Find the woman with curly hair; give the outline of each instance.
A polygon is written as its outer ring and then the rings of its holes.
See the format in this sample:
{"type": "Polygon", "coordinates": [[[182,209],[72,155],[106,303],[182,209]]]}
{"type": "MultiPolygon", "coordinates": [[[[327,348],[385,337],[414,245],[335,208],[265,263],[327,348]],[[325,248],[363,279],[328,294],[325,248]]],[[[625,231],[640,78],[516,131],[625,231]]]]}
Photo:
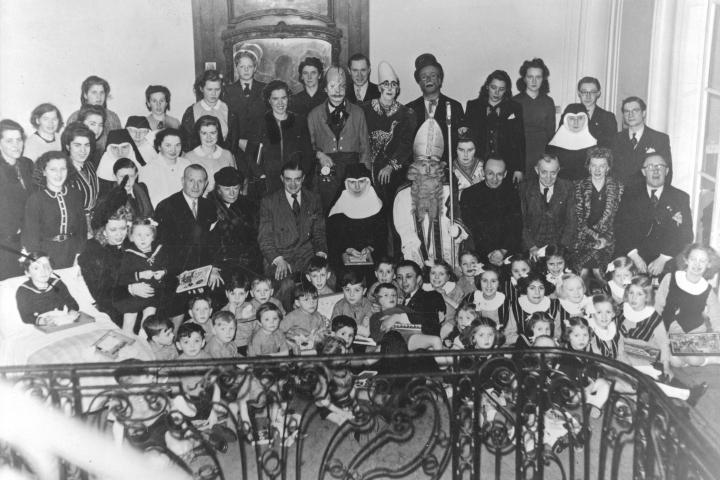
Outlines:
{"type": "Polygon", "coordinates": [[[324,67],[322,61],[315,57],[307,57],[298,65],[299,80],[303,87],[301,91],[292,94],[289,101],[289,110],[299,115],[306,117],[311,110],[325,101],[328,98],[323,85],[323,77],[324,67]]]}
{"type": "Polygon", "coordinates": [[[199,145],[192,150],[183,155],[192,164],[198,164],[204,167],[208,174],[208,185],[205,191],[205,196],[215,188],[214,174],[225,167],[229,167],[236,168],[236,163],[233,154],[228,150],[220,146],[223,142],[222,130],[220,122],[217,117],[210,115],[204,115],[196,121],[194,128],[194,134],[200,142],[199,145]]]}
{"type": "Polygon", "coordinates": [[[82,196],[80,192],[69,187],[67,183],[68,177],[75,174],[73,164],[65,153],[58,151],[50,151],[40,156],[35,165],[34,179],[39,189],[29,197],[25,206],[25,214],[21,237],[23,247],[28,251],[42,251],[47,252],[54,266],[59,269],[71,266],[87,240],[87,224],[84,212],[82,196]]]}
{"type": "Polygon", "coordinates": [[[515,83],[520,92],[512,98],[522,106],[522,111],[525,139],[525,172],[531,174],[537,161],[542,155],[547,144],[555,133],[555,105],[553,99],[547,95],[550,89],[548,78],[550,74],[549,69],[541,58],[524,61],[519,71],[520,77],[515,83]]]}
{"type": "Polygon", "coordinates": [[[590,175],[575,186],[576,232],[571,257],[572,268],[580,273],[587,283],[590,270],[592,270],[596,278],[603,283],[600,268],[604,269],[613,258],[615,246],[614,221],[624,189],[623,185],[608,174],[613,164],[613,154],[608,148],[594,147],[588,151],[585,164],[590,175]]]}
{"type": "Polygon", "coordinates": [[[94,164],[89,160],[95,148],[94,135],[86,125],[77,122],[68,125],[62,135],[62,149],[70,158],[73,168],[68,177],[68,187],[79,192],[82,196],[83,208],[88,224],[98,199],[99,191],[99,181],[94,164]]]}

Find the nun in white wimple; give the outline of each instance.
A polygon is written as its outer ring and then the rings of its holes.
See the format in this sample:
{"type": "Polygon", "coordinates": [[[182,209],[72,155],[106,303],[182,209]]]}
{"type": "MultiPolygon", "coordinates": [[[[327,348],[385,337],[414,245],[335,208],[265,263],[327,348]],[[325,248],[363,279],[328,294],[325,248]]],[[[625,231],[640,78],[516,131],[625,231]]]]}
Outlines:
{"type": "Polygon", "coordinates": [[[546,149],[547,153],[558,156],[560,167],[559,177],[575,181],[583,179],[588,175],[585,167],[587,150],[597,144],[597,140],[589,133],[587,109],[580,103],[575,103],[567,106],[562,117],[560,126],[546,149]]]}
{"type": "Polygon", "coordinates": [[[355,264],[367,263],[362,260],[377,259],[385,255],[386,236],[387,232],[385,219],[381,210],[383,204],[372,185],[370,172],[365,165],[359,163],[347,166],[344,184],[344,188],[330,210],[327,222],[328,252],[328,259],[332,267],[342,271],[345,267],[355,264]]]}

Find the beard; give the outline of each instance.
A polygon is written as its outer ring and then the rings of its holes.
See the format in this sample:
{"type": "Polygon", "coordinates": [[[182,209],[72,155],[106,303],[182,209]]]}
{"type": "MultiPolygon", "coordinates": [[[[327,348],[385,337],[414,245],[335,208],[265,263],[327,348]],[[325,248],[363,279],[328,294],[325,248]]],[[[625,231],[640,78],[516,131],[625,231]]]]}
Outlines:
{"type": "Polygon", "coordinates": [[[430,222],[433,222],[439,215],[443,197],[443,190],[442,167],[437,169],[435,173],[424,174],[420,173],[414,165],[410,165],[407,176],[408,180],[412,181],[411,190],[411,195],[413,212],[418,220],[422,220],[427,213],[430,222]]]}

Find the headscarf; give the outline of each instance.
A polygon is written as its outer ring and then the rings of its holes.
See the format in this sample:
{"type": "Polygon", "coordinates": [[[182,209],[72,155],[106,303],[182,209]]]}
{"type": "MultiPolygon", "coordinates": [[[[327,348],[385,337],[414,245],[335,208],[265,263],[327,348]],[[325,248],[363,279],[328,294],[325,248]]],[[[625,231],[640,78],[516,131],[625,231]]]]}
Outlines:
{"type": "Polygon", "coordinates": [[[581,103],[569,104],[563,113],[561,124],[556,133],[548,145],[554,146],[568,150],[574,151],[588,148],[597,144],[597,140],[593,137],[589,131],[589,119],[586,108],[581,103]],[[579,132],[573,132],[568,128],[566,118],[571,115],[575,116],[584,115],[586,120],[583,129],[579,132]]]}
{"type": "Polygon", "coordinates": [[[134,162],[139,172],[144,164],[140,163],[136,157],[136,147],[128,131],[124,129],[117,129],[109,132],[107,139],[105,152],[101,158],[97,171],[97,175],[100,179],[115,182],[113,167],[115,163],[118,159],[124,157],[116,157],[110,150],[110,145],[118,145],[128,143],[131,147],[131,151],[125,156],[134,162]]]}
{"type": "Polygon", "coordinates": [[[338,199],[332,207],[327,217],[337,214],[343,214],[352,219],[361,219],[368,218],[378,213],[382,207],[382,203],[371,183],[371,173],[364,164],[359,163],[351,165],[346,168],[345,180],[366,178],[368,180],[365,190],[358,195],[351,193],[347,188],[343,189],[338,199]]]}

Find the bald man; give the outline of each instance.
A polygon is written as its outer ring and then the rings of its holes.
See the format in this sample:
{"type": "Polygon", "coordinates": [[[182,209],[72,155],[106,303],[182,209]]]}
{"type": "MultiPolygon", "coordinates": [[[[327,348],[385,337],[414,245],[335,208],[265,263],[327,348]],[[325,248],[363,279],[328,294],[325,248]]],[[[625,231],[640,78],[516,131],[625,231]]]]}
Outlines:
{"type": "Polygon", "coordinates": [[[324,212],[329,211],[331,204],[342,185],[346,166],[360,162],[365,164],[370,171],[369,141],[367,125],[362,108],[346,100],[346,89],[347,73],[342,67],[329,67],[325,76],[328,99],[313,109],[308,116],[308,125],[312,142],[316,154],[313,176],[320,194],[324,212]]]}

